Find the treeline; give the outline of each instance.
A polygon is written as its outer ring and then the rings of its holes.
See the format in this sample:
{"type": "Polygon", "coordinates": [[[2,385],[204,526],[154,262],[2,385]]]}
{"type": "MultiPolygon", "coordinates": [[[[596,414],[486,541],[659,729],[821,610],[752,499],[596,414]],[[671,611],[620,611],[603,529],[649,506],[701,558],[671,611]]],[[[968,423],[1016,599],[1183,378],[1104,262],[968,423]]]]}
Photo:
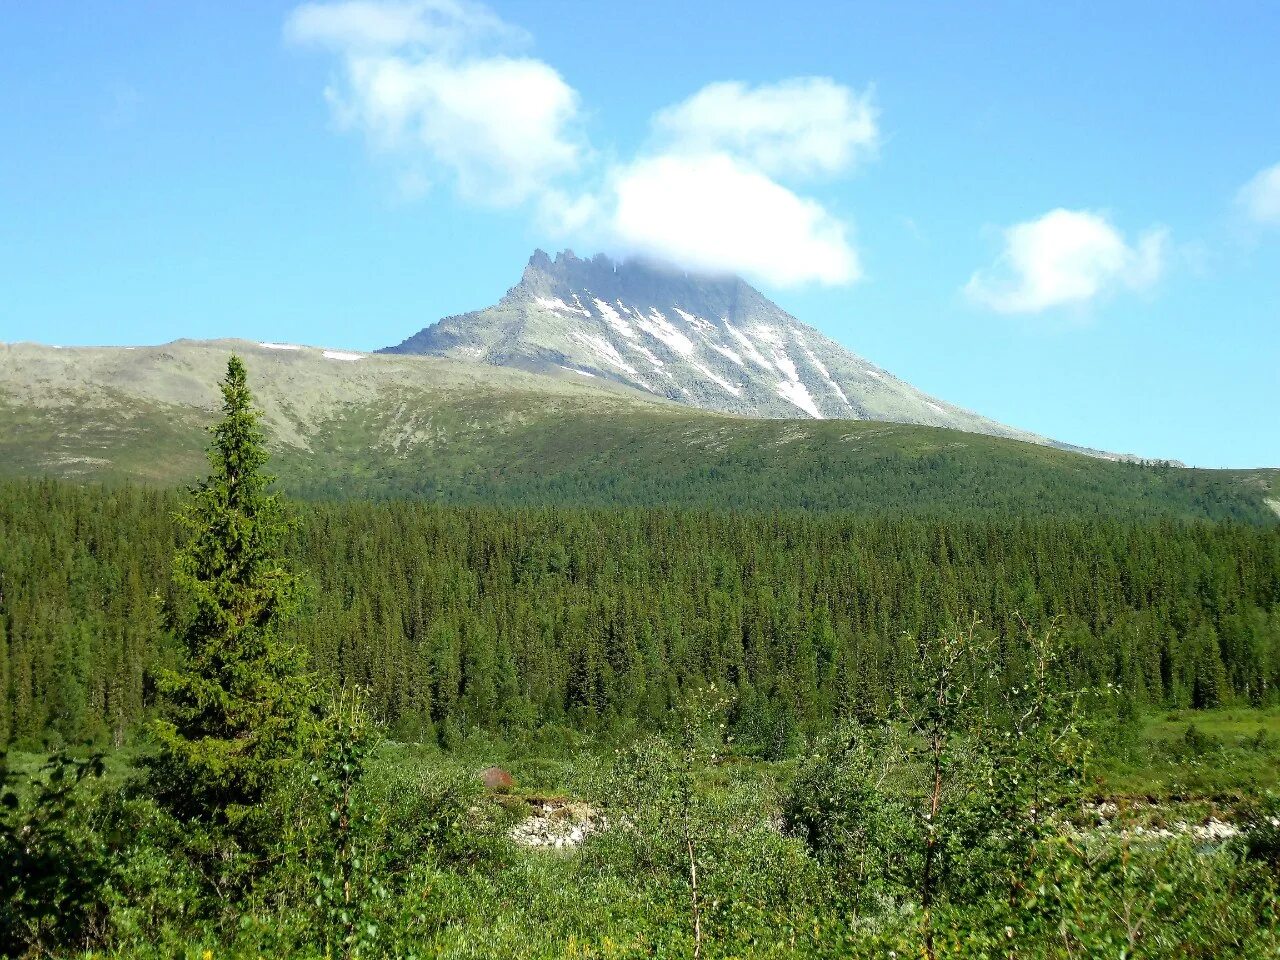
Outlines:
{"type": "MultiPolygon", "coordinates": [[[[592,729],[625,724],[656,725],[686,688],[714,683],[736,695],[730,720],[740,741],[785,751],[799,733],[889,702],[917,653],[912,635],[932,635],[976,613],[1004,663],[1018,667],[1025,622],[1037,630],[1055,620],[1065,642],[1071,681],[1120,685],[1128,702],[1199,706],[1236,702],[1275,702],[1280,692],[1280,530],[1244,526],[1094,519],[743,514],[658,510],[507,509],[392,503],[299,504],[287,545],[307,588],[295,629],[321,676],[371,687],[373,705],[400,739],[445,741],[471,726],[528,728],[552,720],[592,729]]],[[[76,486],[52,480],[0,483],[0,742],[123,740],[150,708],[154,672],[178,656],[163,615],[183,498],[175,493],[76,486]]]]}

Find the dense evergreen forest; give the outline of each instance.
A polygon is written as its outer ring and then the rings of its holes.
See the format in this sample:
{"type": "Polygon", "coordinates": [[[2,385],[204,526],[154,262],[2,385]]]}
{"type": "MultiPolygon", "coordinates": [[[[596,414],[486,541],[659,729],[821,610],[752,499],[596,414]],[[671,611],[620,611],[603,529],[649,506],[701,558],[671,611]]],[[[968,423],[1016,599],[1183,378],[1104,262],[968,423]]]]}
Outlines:
{"type": "MultiPolygon", "coordinates": [[[[684,690],[713,681],[735,692],[731,723],[740,742],[773,756],[788,749],[798,735],[888,701],[916,650],[910,635],[931,635],[976,613],[1006,662],[1017,665],[1024,620],[1036,630],[1056,621],[1068,651],[1067,667],[1082,684],[1118,683],[1132,703],[1199,706],[1275,702],[1280,688],[1280,530],[1239,525],[1103,519],[823,515],[547,508],[491,508],[391,503],[296,503],[286,549],[304,578],[304,609],[294,628],[321,676],[369,686],[376,710],[397,738],[446,743],[468,727],[524,728],[555,720],[590,729],[657,725],[684,690]]],[[[178,656],[161,612],[172,595],[169,560],[179,539],[180,495],[135,488],[102,488],[47,480],[4,482],[0,494],[0,742],[124,741],[151,708],[153,673],[178,656]]]]}

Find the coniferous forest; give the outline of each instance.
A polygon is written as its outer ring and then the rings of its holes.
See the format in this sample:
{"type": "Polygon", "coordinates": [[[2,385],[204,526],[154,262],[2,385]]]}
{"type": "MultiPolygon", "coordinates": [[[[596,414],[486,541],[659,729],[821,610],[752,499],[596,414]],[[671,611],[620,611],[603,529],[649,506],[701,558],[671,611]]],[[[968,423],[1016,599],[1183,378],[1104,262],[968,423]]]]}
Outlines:
{"type": "MultiPolygon", "coordinates": [[[[918,637],[975,616],[1009,662],[1019,662],[1022,621],[1037,629],[1055,625],[1067,647],[1063,678],[1080,685],[1116,684],[1138,704],[1159,707],[1274,704],[1280,696],[1280,528],[1198,523],[907,515],[866,518],[835,515],[442,507],[419,502],[293,504],[283,548],[300,575],[302,613],[289,628],[330,685],[360,684],[397,738],[446,742],[449,733],[475,726],[500,731],[562,721],[591,731],[629,722],[654,730],[688,688],[713,682],[734,695],[733,723],[743,739],[776,747],[871,703],[883,706],[896,694],[918,637]]],[[[1,677],[0,736],[25,744],[123,741],[147,714],[153,698],[150,677],[175,656],[163,610],[175,602],[168,559],[180,541],[181,494],[32,480],[0,486],[1,677]]]]}
{"type": "Polygon", "coordinates": [[[210,475],[189,492],[25,479],[0,484],[0,862],[0,956],[625,957],[1266,957],[1280,950],[1280,802],[1275,795],[1280,696],[1280,527],[1223,522],[913,510],[870,514],[289,501],[274,493],[245,365],[231,358],[209,449],[210,475]]]}

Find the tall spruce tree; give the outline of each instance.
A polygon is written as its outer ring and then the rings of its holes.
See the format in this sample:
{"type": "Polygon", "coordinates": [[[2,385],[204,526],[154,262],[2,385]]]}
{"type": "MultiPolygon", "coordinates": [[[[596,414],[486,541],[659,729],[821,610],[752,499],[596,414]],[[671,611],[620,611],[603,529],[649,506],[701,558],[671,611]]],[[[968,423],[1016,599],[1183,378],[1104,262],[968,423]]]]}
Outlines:
{"type": "Polygon", "coordinates": [[[281,625],[295,606],[298,582],[282,561],[280,542],[286,526],[281,504],[269,490],[272,478],[262,472],[267,459],[258,412],[254,408],[242,360],[232,355],[222,386],[224,418],[211,428],[210,476],[192,490],[192,501],[183,518],[190,539],[176,552],[173,575],[177,599],[168,615],[185,652],[185,664],[161,675],[159,686],[167,709],[154,727],[161,749],[151,768],[156,796],[180,819],[228,828],[243,847],[252,836],[255,814],[299,756],[311,731],[315,693],[302,648],[281,633],[281,625]]]}

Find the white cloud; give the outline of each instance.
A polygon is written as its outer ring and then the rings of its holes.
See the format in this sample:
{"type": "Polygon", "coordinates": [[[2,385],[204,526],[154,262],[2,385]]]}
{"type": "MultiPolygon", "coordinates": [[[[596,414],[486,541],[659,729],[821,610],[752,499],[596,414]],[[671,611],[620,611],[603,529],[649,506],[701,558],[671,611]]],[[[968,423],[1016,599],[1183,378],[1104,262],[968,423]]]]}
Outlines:
{"type": "Polygon", "coordinates": [[[877,116],[869,94],[858,94],[828,78],[810,77],[792,79],[751,89],[738,82],[711,83],[686,100],[664,110],[655,117],[655,129],[670,141],[670,149],[697,152],[725,152],[750,162],[763,171],[777,175],[833,174],[844,170],[875,149],[878,142],[877,116]]]}
{"type": "Polygon", "coordinates": [[[577,112],[577,95],[552,68],[537,60],[500,57],[455,62],[379,57],[352,59],[347,65],[346,86],[331,94],[343,123],[361,128],[380,150],[420,155],[452,171],[464,196],[502,205],[516,203],[533,196],[558,175],[577,167],[581,147],[566,133],[577,112]]]}
{"type": "Polygon", "coordinates": [[[783,287],[812,282],[830,285],[853,283],[863,274],[847,225],[812,198],[800,196],[783,183],[790,178],[841,172],[876,147],[876,116],[868,98],[825,78],[801,78],[750,89],[738,83],[714,83],[653,117],[655,140],[652,151],[609,169],[603,191],[568,208],[567,218],[587,228],[588,235],[613,247],[652,256],[696,269],[745,273],[783,287]]]}
{"type": "Polygon", "coordinates": [[[357,0],[334,4],[308,4],[296,9],[285,26],[291,41],[331,48],[342,56],[342,79],[325,91],[343,128],[361,130],[375,149],[396,158],[405,166],[400,179],[417,193],[440,169],[452,174],[461,193],[469,199],[499,205],[514,205],[539,194],[557,177],[578,167],[584,150],[573,129],[578,115],[578,95],[550,65],[535,59],[482,51],[496,39],[513,35],[487,8],[454,0],[384,3],[357,0]]]}
{"type": "Polygon", "coordinates": [[[1147,231],[1131,246],[1102,214],[1058,208],[1033,221],[1016,224],[1004,230],[1004,250],[994,266],[974,273],[964,289],[973,300],[1003,313],[1034,313],[1062,305],[1081,304],[1118,288],[1145,289],[1158,280],[1163,268],[1167,231],[1159,227],[1147,231]]]}
{"type": "Polygon", "coordinates": [[[697,269],[747,272],[782,286],[813,281],[836,285],[856,280],[861,272],[856,253],[847,240],[845,226],[812,200],[802,198],[741,161],[724,154],[706,154],[693,156],[665,155],[641,159],[615,171],[611,188],[613,203],[608,226],[617,243],[697,269]]]}
{"type": "Polygon", "coordinates": [[[1252,220],[1265,225],[1280,225],[1280,163],[1261,171],[1240,189],[1237,195],[1237,203],[1252,220]]]}
{"type": "Polygon", "coordinates": [[[417,198],[442,179],[450,180],[465,199],[501,205],[528,204],[543,224],[568,239],[604,244],[622,252],[638,252],[695,268],[748,273],[779,284],[852,282],[862,275],[857,254],[848,238],[849,228],[819,204],[782,185],[788,178],[841,173],[874,150],[877,140],[876,114],[869,97],[824,78],[801,78],[750,88],[738,83],[715,83],[654,116],[651,150],[628,160],[604,164],[578,134],[579,96],[553,67],[532,57],[512,55],[505,47],[525,37],[482,5],[464,0],[342,0],[334,3],[307,3],[295,9],[284,26],[289,41],[334,51],[340,58],[340,75],[326,92],[340,127],[361,132],[373,149],[397,163],[404,195],[417,198]]]}

